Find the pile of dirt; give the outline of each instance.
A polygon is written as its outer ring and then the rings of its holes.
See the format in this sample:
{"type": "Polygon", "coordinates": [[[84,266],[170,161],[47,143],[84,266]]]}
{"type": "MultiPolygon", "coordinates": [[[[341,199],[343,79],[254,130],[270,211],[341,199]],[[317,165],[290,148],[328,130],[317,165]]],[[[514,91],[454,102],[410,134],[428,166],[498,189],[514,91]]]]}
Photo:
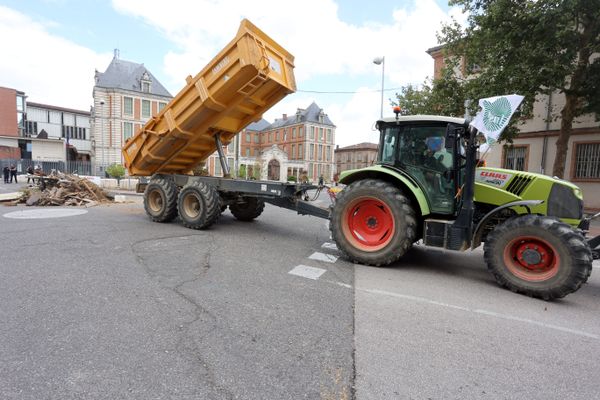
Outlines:
{"type": "Polygon", "coordinates": [[[102,189],[92,182],[84,178],[81,178],[75,175],[65,174],[58,172],[54,172],[51,174],[41,178],[37,188],[31,188],[26,191],[25,202],[28,206],[82,206],[91,207],[101,203],[110,201],[108,195],[102,189]]]}

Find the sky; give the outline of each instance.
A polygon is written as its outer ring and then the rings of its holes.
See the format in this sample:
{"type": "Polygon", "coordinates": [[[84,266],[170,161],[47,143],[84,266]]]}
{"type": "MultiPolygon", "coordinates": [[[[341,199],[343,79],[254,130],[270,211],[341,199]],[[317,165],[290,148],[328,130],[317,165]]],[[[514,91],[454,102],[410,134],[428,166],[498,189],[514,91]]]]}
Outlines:
{"type": "Polygon", "coordinates": [[[307,108],[314,100],[336,125],[336,144],[342,147],[363,142],[377,142],[378,137],[373,127],[381,112],[382,71],[384,91],[383,116],[393,116],[390,102],[399,88],[408,84],[419,84],[433,75],[433,60],[425,51],[437,45],[436,32],[454,16],[459,22],[465,19],[458,8],[450,8],[445,0],[249,0],[0,0],[0,86],[16,89],[26,93],[28,101],[88,111],[91,105],[95,70],[105,72],[117,48],[121,59],[143,64],[174,96],[184,87],[186,76],[197,74],[235,35],[242,19],[246,17],[295,56],[295,74],[298,91],[288,96],[263,116],[270,122],[284,114],[293,115],[297,108],[307,108]],[[375,57],[385,57],[385,69],[373,63],[375,57]]]}

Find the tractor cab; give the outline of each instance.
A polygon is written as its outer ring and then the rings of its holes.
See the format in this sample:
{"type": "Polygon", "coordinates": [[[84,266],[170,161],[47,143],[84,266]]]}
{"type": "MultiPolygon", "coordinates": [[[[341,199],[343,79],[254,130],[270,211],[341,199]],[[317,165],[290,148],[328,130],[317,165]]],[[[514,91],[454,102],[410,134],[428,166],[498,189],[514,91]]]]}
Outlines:
{"type": "Polygon", "coordinates": [[[465,161],[464,152],[461,146],[457,132],[464,132],[465,126],[464,119],[434,116],[406,116],[381,120],[376,124],[380,132],[380,142],[378,158],[378,163],[401,172],[412,180],[420,187],[426,198],[432,213],[446,215],[455,214],[458,207],[456,194],[463,183],[464,175],[461,171],[465,161]]]}

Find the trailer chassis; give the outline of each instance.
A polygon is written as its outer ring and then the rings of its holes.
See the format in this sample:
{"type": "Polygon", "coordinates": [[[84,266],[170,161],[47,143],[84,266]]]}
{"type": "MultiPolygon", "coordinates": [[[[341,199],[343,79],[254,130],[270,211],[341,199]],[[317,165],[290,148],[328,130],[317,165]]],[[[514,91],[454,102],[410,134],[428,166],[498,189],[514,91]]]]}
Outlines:
{"type": "MultiPolygon", "coordinates": [[[[223,208],[237,202],[246,197],[253,197],[275,206],[295,211],[301,215],[309,215],[326,219],[330,218],[330,207],[326,208],[313,204],[307,191],[312,190],[320,191],[326,186],[319,186],[310,184],[238,179],[223,177],[197,176],[180,174],[158,174],[152,177],[172,180],[179,189],[196,182],[201,182],[214,188],[218,191],[220,198],[220,204],[223,208]]],[[[136,192],[143,193],[148,185],[148,181],[139,183],[136,188],[136,192]]]]}

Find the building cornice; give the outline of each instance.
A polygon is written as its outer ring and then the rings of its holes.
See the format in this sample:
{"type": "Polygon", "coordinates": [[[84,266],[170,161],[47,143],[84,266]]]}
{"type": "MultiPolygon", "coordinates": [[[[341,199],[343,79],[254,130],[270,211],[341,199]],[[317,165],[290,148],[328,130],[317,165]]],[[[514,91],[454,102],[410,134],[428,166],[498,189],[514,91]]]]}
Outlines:
{"type": "Polygon", "coordinates": [[[90,117],[91,113],[88,111],[79,110],[62,107],[44,104],[41,103],[29,102],[30,101],[26,102],[28,108],[29,107],[40,108],[52,110],[57,111],[68,112],[76,114],[81,114],[90,117]]]}

